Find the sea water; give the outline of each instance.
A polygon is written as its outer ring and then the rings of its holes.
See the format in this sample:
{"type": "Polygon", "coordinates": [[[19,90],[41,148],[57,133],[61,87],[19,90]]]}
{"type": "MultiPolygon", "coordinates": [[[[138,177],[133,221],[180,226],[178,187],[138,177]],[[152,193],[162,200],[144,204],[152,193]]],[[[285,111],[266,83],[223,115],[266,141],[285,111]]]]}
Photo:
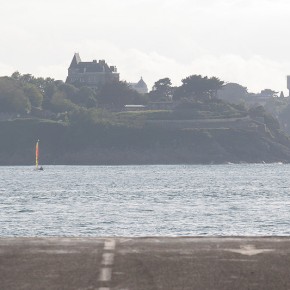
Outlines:
{"type": "Polygon", "coordinates": [[[95,237],[106,236],[156,236],[243,235],[259,236],[264,235],[290,235],[290,165],[278,164],[231,164],[227,165],[189,165],[115,166],[45,166],[44,171],[34,171],[32,167],[0,167],[0,237],[21,236],[91,236],[95,237]]]}

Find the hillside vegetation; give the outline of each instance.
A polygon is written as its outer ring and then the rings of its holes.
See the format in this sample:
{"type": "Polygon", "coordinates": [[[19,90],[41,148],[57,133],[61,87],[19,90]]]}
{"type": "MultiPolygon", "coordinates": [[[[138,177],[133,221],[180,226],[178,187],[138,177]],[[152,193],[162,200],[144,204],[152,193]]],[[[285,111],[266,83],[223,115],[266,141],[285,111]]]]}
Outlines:
{"type": "MultiPolygon", "coordinates": [[[[34,165],[35,142],[40,139],[40,164],[211,164],[233,162],[290,162],[290,140],[280,129],[279,123],[261,107],[249,109],[242,105],[235,105],[215,98],[215,89],[211,85],[209,91],[190,90],[191,81],[203,80],[210,84],[209,79],[195,77],[186,79],[182,86],[173,90],[159,88],[160,98],[176,98],[171,103],[172,109],[146,109],[142,111],[124,111],[124,104],[142,104],[149,107],[153,97],[158,96],[158,88],[143,96],[131,91],[125,83],[114,84],[98,91],[83,87],[79,88],[49,79],[38,79],[17,74],[12,77],[0,79],[0,115],[2,119],[0,123],[0,165],[34,165]],[[105,94],[110,94],[111,104],[105,101],[105,94]],[[202,120],[208,122],[203,128],[202,120]],[[235,125],[241,123],[243,127],[235,125]],[[162,124],[167,124],[165,128],[162,124]]],[[[214,84],[222,85],[218,80],[214,79],[214,84]]]]}

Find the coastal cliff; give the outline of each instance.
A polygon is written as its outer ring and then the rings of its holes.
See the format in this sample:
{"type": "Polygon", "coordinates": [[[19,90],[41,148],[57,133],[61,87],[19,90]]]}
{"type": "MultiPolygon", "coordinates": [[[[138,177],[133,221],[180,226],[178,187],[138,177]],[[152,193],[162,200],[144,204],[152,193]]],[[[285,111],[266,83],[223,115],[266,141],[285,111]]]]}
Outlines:
{"type": "Polygon", "coordinates": [[[228,128],[224,126],[220,128],[166,128],[150,125],[138,127],[100,123],[87,125],[81,124],[73,125],[52,121],[32,119],[5,121],[0,122],[0,132],[1,136],[0,147],[0,165],[34,165],[34,149],[36,140],[40,138],[40,164],[49,164],[101,165],[134,164],[205,164],[240,163],[281,162],[288,163],[290,159],[290,139],[278,129],[270,128],[265,124],[263,131],[259,126],[250,130],[242,128],[228,128]]]}

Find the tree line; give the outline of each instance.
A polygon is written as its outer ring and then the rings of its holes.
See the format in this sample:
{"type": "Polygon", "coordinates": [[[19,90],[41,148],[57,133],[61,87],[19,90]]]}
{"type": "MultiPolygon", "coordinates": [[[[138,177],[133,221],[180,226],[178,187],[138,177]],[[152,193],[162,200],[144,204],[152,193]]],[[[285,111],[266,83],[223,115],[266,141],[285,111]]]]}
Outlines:
{"type": "Polygon", "coordinates": [[[22,74],[15,72],[9,77],[0,77],[0,112],[17,113],[29,113],[32,108],[36,108],[50,111],[54,113],[70,112],[82,108],[86,109],[95,108],[112,108],[116,110],[121,110],[126,104],[146,104],[151,101],[155,102],[166,101],[177,101],[185,98],[199,100],[204,100],[216,97],[217,91],[223,87],[224,82],[215,77],[210,78],[199,75],[192,75],[182,80],[182,85],[178,87],[173,87],[170,78],[164,78],[156,81],[151,91],[147,94],[143,95],[132,89],[128,83],[124,81],[118,81],[106,84],[97,89],[85,86],[67,84],[62,81],[49,78],[35,77],[30,74],[22,74]]]}
{"type": "MultiPolygon", "coordinates": [[[[113,115],[108,112],[113,111],[122,111],[125,105],[130,104],[138,105],[141,104],[145,105],[151,102],[170,102],[172,101],[180,103],[179,108],[186,108],[188,111],[199,103],[206,102],[212,99],[219,98],[231,103],[246,105],[248,99],[257,97],[256,95],[248,92],[247,88],[235,83],[226,83],[218,78],[198,75],[192,75],[182,79],[180,86],[173,86],[171,81],[168,77],[160,79],[154,83],[151,91],[144,95],[140,94],[129,86],[131,85],[124,81],[118,81],[106,84],[97,89],[78,84],[74,85],[50,78],[35,77],[30,74],[22,74],[18,72],[14,72],[10,77],[0,77],[0,113],[4,113],[26,115],[33,115],[32,111],[48,112],[48,119],[53,119],[52,114],[57,119],[65,120],[65,117],[74,122],[89,120],[108,120],[113,118],[113,115]]],[[[282,128],[289,132],[290,117],[290,106],[287,98],[277,98],[277,92],[269,89],[265,89],[260,93],[266,96],[270,96],[269,101],[265,104],[265,109],[280,121],[282,128]]]]}

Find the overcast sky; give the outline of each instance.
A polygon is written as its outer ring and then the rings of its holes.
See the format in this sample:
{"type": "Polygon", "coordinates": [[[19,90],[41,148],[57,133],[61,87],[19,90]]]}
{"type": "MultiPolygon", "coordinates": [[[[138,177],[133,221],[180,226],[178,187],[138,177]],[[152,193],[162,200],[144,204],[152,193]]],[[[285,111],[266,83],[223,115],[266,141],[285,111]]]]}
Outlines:
{"type": "Polygon", "coordinates": [[[215,76],[227,82],[236,82],[247,87],[249,91],[254,92],[267,88],[286,91],[286,75],[290,73],[290,0],[81,0],[2,0],[1,5],[0,30],[1,43],[0,48],[0,75],[10,75],[16,70],[22,73],[30,73],[36,76],[49,77],[65,80],[68,67],[75,52],[79,53],[83,61],[91,61],[95,59],[105,59],[108,64],[117,66],[122,81],[137,82],[142,75],[150,90],[155,81],[168,76],[175,85],[180,85],[182,79],[193,74],[215,76]]]}

